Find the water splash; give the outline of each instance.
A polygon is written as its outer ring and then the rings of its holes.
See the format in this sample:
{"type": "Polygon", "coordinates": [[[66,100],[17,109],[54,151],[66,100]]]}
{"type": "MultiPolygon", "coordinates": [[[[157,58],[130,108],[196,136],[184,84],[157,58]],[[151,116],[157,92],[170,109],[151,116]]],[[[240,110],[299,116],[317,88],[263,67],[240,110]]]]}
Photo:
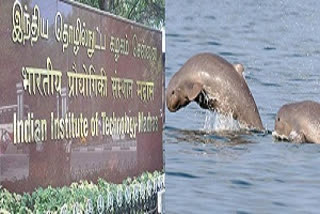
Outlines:
{"type": "Polygon", "coordinates": [[[272,132],[272,136],[274,139],[281,140],[288,140],[288,137],[287,136],[278,134],[276,131],[274,131],[272,132]]]}
{"type": "Polygon", "coordinates": [[[239,131],[244,127],[236,120],[234,120],[231,114],[229,115],[224,115],[214,112],[210,111],[206,111],[206,115],[203,129],[204,131],[209,132],[216,131],[214,132],[227,131],[239,131]]]}

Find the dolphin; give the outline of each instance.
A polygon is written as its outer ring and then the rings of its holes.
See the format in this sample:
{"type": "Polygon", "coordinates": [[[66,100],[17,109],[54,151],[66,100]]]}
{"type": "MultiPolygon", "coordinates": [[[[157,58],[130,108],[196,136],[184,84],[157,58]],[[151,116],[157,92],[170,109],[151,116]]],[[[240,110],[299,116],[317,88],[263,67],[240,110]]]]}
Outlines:
{"type": "Polygon", "coordinates": [[[299,143],[306,142],[312,143],[316,143],[320,144],[320,103],[312,101],[302,101],[299,102],[288,104],[283,105],[278,112],[275,121],[275,126],[274,130],[272,134],[275,138],[283,139],[299,143]]]}
{"type": "Polygon", "coordinates": [[[200,107],[214,111],[216,111],[221,114],[230,115],[248,128],[261,131],[264,130],[257,106],[245,80],[243,75],[244,67],[240,64],[233,65],[221,57],[210,53],[201,53],[192,57],[182,66],[180,70],[173,75],[168,85],[166,93],[166,101],[168,110],[174,112],[194,101],[198,103],[200,107]]]}

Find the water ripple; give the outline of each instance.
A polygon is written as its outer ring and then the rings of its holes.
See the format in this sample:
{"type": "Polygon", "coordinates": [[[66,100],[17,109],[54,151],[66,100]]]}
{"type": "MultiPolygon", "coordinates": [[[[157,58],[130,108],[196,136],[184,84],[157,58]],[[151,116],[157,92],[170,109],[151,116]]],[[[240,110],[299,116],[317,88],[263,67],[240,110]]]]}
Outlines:
{"type": "Polygon", "coordinates": [[[182,172],[166,172],[166,175],[169,176],[174,176],[186,178],[197,179],[195,178],[199,178],[201,177],[190,174],[182,172]]]}
{"type": "Polygon", "coordinates": [[[264,50],[270,51],[271,50],[276,50],[276,48],[274,47],[264,47],[264,50]]]}
{"type": "Polygon", "coordinates": [[[216,18],[216,17],[212,15],[208,15],[203,17],[206,19],[215,20],[216,18]]]}
{"type": "Polygon", "coordinates": [[[234,184],[239,185],[241,187],[247,187],[252,186],[252,184],[246,181],[242,180],[239,180],[235,179],[237,180],[231,180],[231,183],[234,184]]]}

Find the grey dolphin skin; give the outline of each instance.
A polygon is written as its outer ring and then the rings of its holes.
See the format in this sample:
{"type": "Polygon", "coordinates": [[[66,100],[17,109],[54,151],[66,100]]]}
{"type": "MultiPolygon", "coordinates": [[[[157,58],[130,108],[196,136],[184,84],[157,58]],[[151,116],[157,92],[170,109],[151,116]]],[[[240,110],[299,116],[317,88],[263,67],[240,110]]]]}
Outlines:
{"type": "Polygon", "coordinates": [[[278,112],[275,121],[275,130],[272,134],[274,137],[300,143],[304,142],[315,143],[320,144],[320,103],[312,101],[304,101],[283,105],[278,112]]]}
{"type": "Polygon", "coordinates": [[[230,115],[248,128],[258,130],[264,130],[258,110],[257,106],[244,78],[242,74],[243,70],[243,66],[240,64],[233,65],[221,57],[210,53],[202,53],[194,56],[187,61],[179,71],[174,74],[169,83],[166,94],[166,100],[169,111],[174,112],[187,105],[192,101],[196,102],[203,108],[213,110],[226,115],[230,115]]]}

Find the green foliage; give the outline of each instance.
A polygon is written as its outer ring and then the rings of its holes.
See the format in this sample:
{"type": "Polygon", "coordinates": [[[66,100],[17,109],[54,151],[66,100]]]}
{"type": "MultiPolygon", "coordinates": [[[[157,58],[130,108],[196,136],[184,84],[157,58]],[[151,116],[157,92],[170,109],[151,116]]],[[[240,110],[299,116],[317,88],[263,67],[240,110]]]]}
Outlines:
{"type": "Polygon", "coordinates": [[[49,186],[45,189],[41,188],[36,189],[32,194],[25,193],[22,195],[10,192],[0,186],[0,214],[16,213],[27,214],[33,213],[36,214],[49,213],[60,213],[62,209],[69,213],[101,213],[104,211],[107,213],[119,212],[119,211],[123,213],[126,210],[133,210],[144,211],[149,209],[144,204],[148,204],[160,189],[164,188],[164,174],[157,171],[153,173],[145,172],[140,177],[132,179],[130,178],[124,180],[122,184],[115,184],[109,183],[102,179],[99,179],[97,185],[87,181],[81,181],[78,183],[72,183],[69,187],[53,188],[49,186]]]}
{"type": "Polygon", "coordinates": [[[134,21],[147,25],[151,27],[155,27],[159,29],[164,25],[165,15],[165,0],[75,0],[77,1],[101,9],[134,21]]]}
{"type": "Polygon", "coordinates": [[[164,13],[165,4],[164,0],[130,0],[132,1],[124,0],[117,0],[114,8],[113,13],[124,17],[150,26],[160,27],[162,26],[164,22],[165,12],[164,13]]]}

